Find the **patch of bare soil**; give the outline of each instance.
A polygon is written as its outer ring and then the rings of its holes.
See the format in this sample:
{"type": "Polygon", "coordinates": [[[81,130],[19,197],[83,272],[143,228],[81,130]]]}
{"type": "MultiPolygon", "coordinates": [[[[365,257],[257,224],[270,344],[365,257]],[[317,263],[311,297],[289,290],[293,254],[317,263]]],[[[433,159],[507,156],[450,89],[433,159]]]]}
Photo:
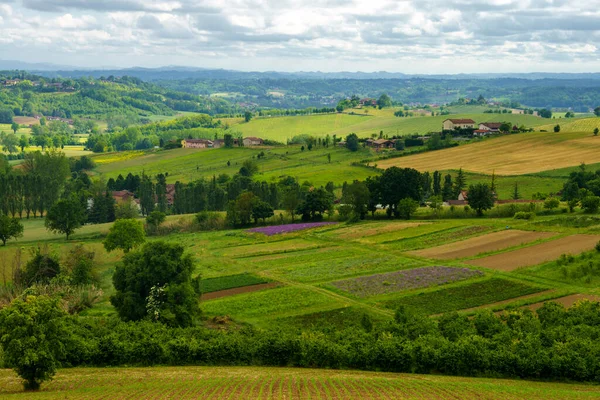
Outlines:
{"type": "Polygon", "coordinates": [[[219,298],[232,296],[238,294],[253,292],[257,291],[276,287],[281,284],[277,282],[273,282],[269,283],[259,284],[229,289],[214,292],[206,293],[201,296],[201,300],[210,300],[219,298]]]}
{"type": "Polygon", "coordinates": [[[551,237],[556,234],[551,232],[540,232],[513,230],[504,230],[468,239],[463,241],[451,243],[435,247],[412,252],[408,253],[421,257],[439,259],[452,259],[470,257],[487,252],[495,251],[551,237]]]}
{"type": "Polygon", "coordinates": [[[586,300],[600,302],[600,296],[596,295],[576,294],[563,297],[545,301],[544,302],[534,303],[521,308],[527,308],[534,311],[542,307],[545,302],[556,302],[563,305],[565,308],[569,308],[579,301],[586,300]]]}
{"type": "Polygon", "coordinates": [[[578,234],[543,243],[509,252],[494,255],[478,259],[466,261],[467,264],[488,268],[501,271],[512,271],[523,267],[536,265],[545,262],[553,261],[563,254],[576,254],[593,249],[596,244],[600,240],[600,236],[578,234]]]}

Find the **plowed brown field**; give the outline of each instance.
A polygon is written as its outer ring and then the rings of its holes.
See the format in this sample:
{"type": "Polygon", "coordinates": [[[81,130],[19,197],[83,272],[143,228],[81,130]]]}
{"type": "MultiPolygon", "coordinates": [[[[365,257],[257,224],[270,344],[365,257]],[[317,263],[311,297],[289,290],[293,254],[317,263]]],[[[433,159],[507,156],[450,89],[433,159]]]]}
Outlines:
{"type": "Polygon", "coordinates": [[[494,255],[478,259],[466,261],[467,264],[503,271],[511,271],[523,267],[535,265],[557,259],[561,254],[576,254],[593,249],[596,244],[600,240],[600,236],[594,235],[584,235],[583,234],[570,236],[509,252],[494,255]]]}
{"type": "Polygon", "coordinates": [[[549,232],[540,232],[513,230],[506,230],[472,238],[466,240],[408,253],[422,257],[438,259],[451,259],[475,256],[481,253],[495,251],[550,237],[556,234],[549,232]]]}

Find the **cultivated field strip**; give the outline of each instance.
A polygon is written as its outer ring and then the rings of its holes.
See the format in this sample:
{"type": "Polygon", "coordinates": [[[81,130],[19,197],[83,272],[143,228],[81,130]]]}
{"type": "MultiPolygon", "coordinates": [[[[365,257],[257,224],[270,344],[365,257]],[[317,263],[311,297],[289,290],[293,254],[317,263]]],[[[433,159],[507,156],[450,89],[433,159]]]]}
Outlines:
{"type": "Polygon", "coordinates": [[[364,372],[279,368],[209,367],[190,367],[162,368],[121,368],[87,369],[80,368],[61,370],[54,380],[46,384],[40,393],[21,392],[20,383],[11,370],[0,370],[0,397],[14,399],[135,399],[190,399],[223,400],[246,399],[298,400],[403,399],[567,399],[592,399],[600,397],[600,388],[593,386],[507,380],[364,372]]]}
{"type": "Polygon", "coordinates": [[[468,264],[503,271],[512,271],[522,267],[530,266],[554,260],[564,254],[578,254],[584,251],[592,250],[600,239],[599,235],[588,235],[578,234],[569,236],[509,252],[497,254],[490,256],[465,262],[468,264]]]}
{"type": "Polygon", "coordinates": [[[409,252],[409,254],[427,258],[442,259],[452,259],[470,257],[475,256],[482,253],[496,251],[551,237],[557,234],[550,232],[542,232],[511,230],[504,230],[472,238],[462,241],[412,252],[409,252]]]}
{"type": "Polygon", "coordinates": [[[378,168],[388,168],[393,166],[414,168],[421,171],[451,170],[461,166],[464,171],[490,174],[494,171],[496,175],[519,175],[569,167],[576,163],[582,163],[591,164],[600,162],[600,141],[588,132],[549,134],[544,132],[529,133],[499,137],[466,146],[460,146],[435,152],[428,152],[411,156],[387,159],[378,161],[378,168]]]}

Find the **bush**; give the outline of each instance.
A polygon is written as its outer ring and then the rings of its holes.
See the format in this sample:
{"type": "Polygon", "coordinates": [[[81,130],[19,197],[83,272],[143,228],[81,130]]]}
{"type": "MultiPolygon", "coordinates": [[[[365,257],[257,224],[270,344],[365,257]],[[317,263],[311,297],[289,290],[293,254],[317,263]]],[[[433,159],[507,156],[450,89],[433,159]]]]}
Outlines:
{"type": "Polygon", "coordinates": [[[585,196],[581,201],[581,206],[586,213],[596,213],[600,207],[600,197],[596,196],[585,196]]]}
{"type": "Polygon", "coordinates": [[[97,279],[93,274],[95,253],[92,251],[88,251],[83,245],[79,244],[69,251],[64,263],[65,267],[63,272],[68,274],[71,284],[76,285],[82,285],[95,283],[97,279]]]}
{"type": "Polygon", "coordinates": [[[51,279],[58,275],[61,271],[59,259],[55,254],[51,253],[47,246],[31,249],[31,260],[26,265],[19,278],[22,285],[29,286],[38,283],[49,283],[51,279]]]}
{"type": "Polygon", "coordinates": [[[195,226],[197,230],[204,231],[220,230],[225,228],[225,219],[218,213],[214,212],[210,212],[202,211],[204,212],[197,213],[195,217],[195,226]]]}
{"type": "Polygon", "coordinates": [[[531,220],[535,218],[536,214],[532,212],[518,212],[514,214],[514,219],[529,220],[531,220]]]}

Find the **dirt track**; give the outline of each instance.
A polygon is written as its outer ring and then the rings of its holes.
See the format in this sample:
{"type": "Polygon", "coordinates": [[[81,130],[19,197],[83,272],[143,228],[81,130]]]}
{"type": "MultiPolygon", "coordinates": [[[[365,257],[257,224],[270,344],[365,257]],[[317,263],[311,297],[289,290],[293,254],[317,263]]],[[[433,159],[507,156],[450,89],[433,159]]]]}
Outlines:
{"type": "Polygon", "coordinates": [[[498,254],[478,259],[466,261],[467,264],[503,271],[512,271],[522,267],[530,266],[554,260],[564,254],[576,254],[593,249],[596,244],[600,240],[600,236],[594,235],[574,235],[566,237],[510,252],[498,254]]]}
{"type": "Polygon", "coordinates": [[[281,284],[277,282],[272,282],[270,283],[259,284],[229,289],[214,292],[206,293],[201,296],[201,300],[210,300],[234,295],[239,294],[253,292],[257,291],[276,287],[281,284]]]}
{"type": "Polygon", "coordinates": [[[549,232],[540,232],[513,230],[506,230],[472,238],[466,240],[426,249],[408,253],[421,257],[439,259],[452,259],[470,257],[486,252],[495,251],[535,241],[536,240],[548,238],[556,234],[549,232]]]}
{"type": "Polygon", "coordinates": [[[530,304],[521,308],[527,308],[534,311],[542,307],[544,303],[550,301],[559,303],[568,308],[572,306],[577,302],[583,300],[587,300],[600,302],[600,296],[596,295],[575,294],[542,302],[530,304]]]}

